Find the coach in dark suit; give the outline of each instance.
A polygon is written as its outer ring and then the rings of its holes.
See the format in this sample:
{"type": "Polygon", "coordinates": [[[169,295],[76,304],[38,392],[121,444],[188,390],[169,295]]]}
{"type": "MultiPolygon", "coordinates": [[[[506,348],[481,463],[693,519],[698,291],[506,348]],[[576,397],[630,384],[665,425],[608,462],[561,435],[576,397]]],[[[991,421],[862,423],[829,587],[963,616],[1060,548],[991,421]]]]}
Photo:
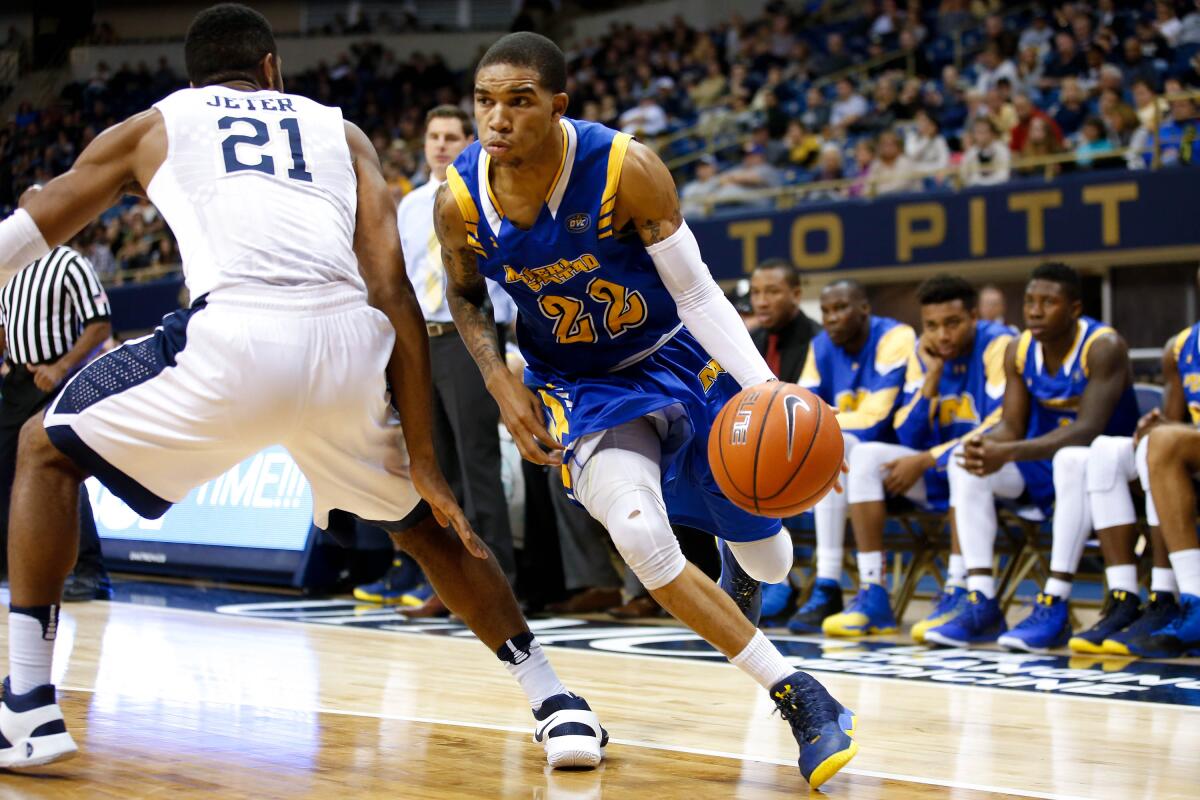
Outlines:
{"type": "Polygon", "coordinates": [[[753,341],[774,374],[783,381],[795,383],[799,380],[811,341],[821,327],[801,311],[800,304],[802,293],[799,273],[791,263],[782,259],[774,259],[761,263],[752,273],[750,284],[750,302],[757,328],[752,332],[753,341]]]}

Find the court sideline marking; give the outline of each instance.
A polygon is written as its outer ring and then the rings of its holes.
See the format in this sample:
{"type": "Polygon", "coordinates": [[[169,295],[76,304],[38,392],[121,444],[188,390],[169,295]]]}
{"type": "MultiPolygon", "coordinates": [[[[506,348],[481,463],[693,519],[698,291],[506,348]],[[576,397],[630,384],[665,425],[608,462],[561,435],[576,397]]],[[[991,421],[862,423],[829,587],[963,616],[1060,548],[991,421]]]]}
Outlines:
{"type": "MultiPolygon", "coordinates": [[[[248,707],[265,711],[354,717],[516,733],[531,737],[531,728],[524,727],[387,713],[318,707],[312,708],[297,708],[254,705],[248,707]]],[[[1089,800],[1085,797],[987,785],[846,767],[840,773],[862,777],[962,790],[974,791],[1037,800],[1089,800]]],[[[665,744],[614,737],[609,742],[624,746],[733,760],[754,762],[794,768],[795,762],[790,760],[665,744]]],[[[96,694],[96,688],[62,685],[60,691],[96,694]]],[[[206,705],[234,705],[227,703],[203,701],[206,705]]],[[[173,702],[168,698],[158,698],[166,702],[173,702]]]]}

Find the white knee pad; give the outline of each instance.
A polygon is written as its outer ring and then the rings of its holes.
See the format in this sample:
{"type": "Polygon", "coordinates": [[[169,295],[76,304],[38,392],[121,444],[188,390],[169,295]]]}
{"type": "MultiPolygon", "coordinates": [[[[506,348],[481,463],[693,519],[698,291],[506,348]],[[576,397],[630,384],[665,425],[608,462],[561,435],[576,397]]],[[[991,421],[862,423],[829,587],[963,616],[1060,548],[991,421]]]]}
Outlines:
{"type": "Polygon", "coordinates": [[[1148,525],[1158,527],[1160,523],[1156,508],[1150,488],[1148,465],[1148,450],[1149,436],[1143,436],[1139,442],[1135,454],[1135,463],[1140,482],[1146,497],[1145,509],[1148,525]]]}
{"type": "Polygon", "coordinates": [[[1063,489],[1081,489],[1086,485],[1089,451],[1087,447],[1072,446],[1062,448],[1055,453],[1052,461],[1053,479],[1057,495],[1063,489]]]}
{"type": "Polygon", "coordinates": [[[768,583],[780,583],[787,579],[793,563],[794,550],[790,533],[785,529],[767,539],[747,543],[726,542],[740,566],[754,579],[768,583]]]}
{"type": "Polygon", "coordinates": [[[1136,513],[1128,483],[1137,476],[1132,438],[1101,436],[1095,439],[1089,449],[1089,458],[1086,473],[1087,488],[1093,524],[1096,531],[1136,523],[1136,513]]]}
{"type": "Polygon", "coordinates": [[[885,500],[883,482],[882,465],[892,460],[889,450],[878,443],[869,442],[860,444],[853,449],[848,460],[850,472],[847,476],[846,494],[848,503],[859,503],[885,500]]]}

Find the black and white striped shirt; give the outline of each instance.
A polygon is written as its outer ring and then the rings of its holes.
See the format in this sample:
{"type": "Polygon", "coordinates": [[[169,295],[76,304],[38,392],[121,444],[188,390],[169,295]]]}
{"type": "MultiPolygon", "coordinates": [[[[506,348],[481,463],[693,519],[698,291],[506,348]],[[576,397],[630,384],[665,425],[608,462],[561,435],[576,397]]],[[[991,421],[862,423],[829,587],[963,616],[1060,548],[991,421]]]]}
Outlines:
{"type": "Polygon", "coordinates": [[[70,351],[86,324],[109,318],[111,312],[107,296],[87,259],[71,248],[60,246],[15,274],[0,292],[0,324],[5,328],[9,360],[17,364],[31,365],[53,362],[70,351]]]}

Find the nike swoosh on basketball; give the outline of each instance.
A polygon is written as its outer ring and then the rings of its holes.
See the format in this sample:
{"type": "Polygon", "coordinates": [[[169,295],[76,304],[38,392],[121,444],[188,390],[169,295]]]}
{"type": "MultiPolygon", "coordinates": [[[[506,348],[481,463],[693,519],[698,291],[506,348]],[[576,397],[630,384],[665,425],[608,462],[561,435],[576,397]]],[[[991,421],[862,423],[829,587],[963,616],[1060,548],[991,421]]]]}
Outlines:
{"type": "Polygon", "coordinates": [[[796,395],[787,395],[784,400],[785,408],[785,412],[787,416],[787,459],[791,461],[793,450],[794,435],[796,419],[796,409],[801,406],[806,411],[811,412],[811,408],[804,399],[796,395]]]}

